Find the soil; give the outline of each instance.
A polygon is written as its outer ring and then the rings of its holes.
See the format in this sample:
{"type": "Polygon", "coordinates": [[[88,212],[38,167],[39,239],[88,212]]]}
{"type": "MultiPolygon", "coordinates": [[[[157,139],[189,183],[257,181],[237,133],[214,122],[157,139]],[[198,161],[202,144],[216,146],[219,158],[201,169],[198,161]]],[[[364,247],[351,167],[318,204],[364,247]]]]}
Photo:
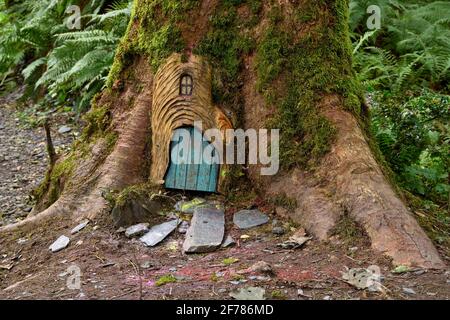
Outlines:
{"type": "MultiPolygon", "coordinates": [[[[24,219],[32,209],[30,192],[40,184],[44,177],[49,164],[46,148],[46,139],[43,127],[30,127],[19,115],[12,105],[17,93],[0,98],[0,226],[19,221],[24,219]]],[[[56,151],[61,153],[68,149],[78,132],[71,122],[69,116],[59,115],[53,118],[51,124],[52,139],[56,151]],[[62,125],[72,127],[72,131],[64,134],[57,133],[62,125]]]]}
{"type": "MultiPolygon", "coordinates": [[[[40,225],[32,230],[2,234],[0,241],[0,299],[231,299],[230,292],[249,286],[264,287],[268,299],[450,299],[450,270],[416,270],[400,274],[391,273],[394,267],[389,260],[371,250],[367,239],[356,237],[348,239],[339,234],[324,242],[313,239],[302,248],[294,250],[282,249],[276,246],[292,235],[294,229],[282,236],[272,235],[272,224],[245,231],[239,230],[232,224],[232,214],[237,208],[227,205],[227,233],[239,240],[235,247],[223,249],[207,254],[184,255],[181,251],[184,235],[176,232],[155,248],[148,248],[135,239],[129,239],[112,229],[110,221],[93,221],[79,233],[70,236],[70,231],[76,224],[70,219],[58,218],[49,223],[40,225]],[[366,268],[372,265],[380,266],[384,292],[371,292],[367,290],[359,290],[342,280],[342,274],[349,268],[366,268]],[[71,242],[67,248],[57,253],[51,253],[48,248],[62,234],[70,237],[71,242]],[[249,270],[250,266],[262,260],[272,266],[274,272],[270,277],[249,270]],[[67,284],[71,279],[70,269],[73,265],[81,270],[81,289],[69,289],[67,284]],[[173,282],[158,286],[157,279],[173,274],[173,282]],[[222,263],[225,258],[239,259],[230,265],[222,263]],[[249,235],[248,239],[241,239],[241,235],[249,235]]],[[[1,211],[5,213],[0,220],[0,225],[11,223],[25,216],[29,206],[28,193],[44,176],[48,161],[45,152],[45,134],[42,128],[32,129],[20,126],[16,120],[15,112],[11,107],[0,106],[0,199],[1,211]]],[[[68,145],[73,138],[73,134],[59,135],[56,124],[52,127],[55,146],[68,145]]],[[[261,211],[272,211],[260,206],[261,211]]]]}

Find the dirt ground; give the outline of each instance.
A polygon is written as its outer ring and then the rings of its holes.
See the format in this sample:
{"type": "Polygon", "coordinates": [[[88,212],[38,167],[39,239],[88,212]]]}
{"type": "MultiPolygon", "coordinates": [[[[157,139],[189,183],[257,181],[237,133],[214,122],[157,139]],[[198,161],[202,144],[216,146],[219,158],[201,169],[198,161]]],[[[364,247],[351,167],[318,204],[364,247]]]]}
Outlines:
{"type": "MultiPolygon", "coordinates": [[[[31,126],[27,121],[26,116],[12,106],[16,97],[15,93],[6,97],[0,98],[0,226],[24,219],[32,209],[32,203],[29,196],[31,191],[38,186],[43,179],[48,165],[46,146],[45,132],[42,126],[31,126]]],[[[72,142],[78,133],[76,126],[72,124],[67,116],[59,113],[50,113],[53,144],[57,152],[62,152],[69,149],[72,142]],[[72,131],[62,134],[57,130],[63,126],[70,126],[72,131]]]]}
{"type": "MultiPolygon", "coordinates": [[[[210,254],[183,255],[180,250],[185,236],[176,232],[156,248],[146,248],[136,240],[131,240],[103,226],[92,223],[77,235],[71,237],[71,244],[63,251],[52,253],[48,250],[49,245],[62,234],[69,235],[69,230],[74,226],[67,222],[59,221],[16,239],[4,238],[0,240],[1,265],[9,264],[10,270],[0,269],[0,298],[5,299],[196,299],[231,299],[229,293],[237,289],[252,286],[265,288],[267,298],[287,299],[450,299],[450,279],[448,271],[418,271],[401,274],[391,274],[392,267],[388,261],[365,248],[348,248],[335,238],[333,244],[310,242],[302,249],[284,250],[276,246],[282,239],[275,237],[264,226],[246,233],[251,237],[233,248],[223,249],[210,254]],[[375,293],[354,288],[340,278],[347,268],[366,267],[377,264],[381,269],[385,293],[375,293]],[[273,267],[274,275],[267,277],[256,272],[247,272],[249,267],[259,261],[265,261],[273,267]],[[81,271],[81,290],[70,290],[67,285],[70,280],[70,267],[76,265],[81,271]],[[172,274],[177,281],[159,286],[155,283],[162,277],[172,274]],[[239,260],[231,265],[224,264],[224,258],[234,258],[239,260]],[[405,292],[411,288],[415,294],[405,292]]],[[[237,239],[242,232],[232,229],[231,233],[237,239]]]]}
{"type": "MultiPolygon", "coordinates": [[[[328,300],[345,299],[450,299],[450,270],[415,270],[397,275],[391,272],[394,268],[387,259],[371,251],[366,240],[354,238],[351,242],[341,236],[335,236],[327,243],[312,240],[302,248],[294,250],[281,249],[276,245],[287,239],[294,230],[282,236],[272,234],[272,224],[245,231],[239,230],[232,224],[232,214],[237,208],[226,207],[227,233],[238,239],[236,246],[207,254],[185,255],[180,251],[185,237],[177,231],[155,248],[147,248],[137,240],[131,240],[116,232],[107,221],[93,221],[79,233],[70,236],[70,230],[77,224],[68,220],[56,220],[25,233],[2,235],[0,239],[0,299],[189,299],[231,299],[230,292],[250,286],[264,288],[268,299],[328,300]],[[367,268],[373,265],[380,267],[383,292],[371,292],[367,290],[358,290],[342,280],[342,274],[349,268],[367,268]],[[71,243],[67,248],[57,253],[51,253],[48,248],[62,234],[71,237],[71,243]],[[271,275],[250,271],[249,267],[260,261],[268,263],[274,271],[271,275]],[[72,289],[74,270],[81,270],[79,289],[72,289]],[[161,278],[172,281],[161,285],[161,278]],[[247,234],[247,239],[240,238],[247,234]]],[[[34,171],[35,180],[44,175],[45,166],[42,161],[26,163],[26,169],[14,171],[14,178],[20,181],[22,188],[0,188],[1,208],[16,206],[25,199],[30,187],[28,182],[19,179],[34,171]],[[19,199],[11,205],[9,199],[19,199]]],[[[30,148],[37,148],[45,139],[42,131],[23,128],[12,133],[11,127],[16,125],[13,111],[0,106],[0,124],[8,133],[3,132],[1,144],[2,149],[14,148],[16,139],[32,133],[36,138],[30,148]]],[[[9,181],[12,172],[9,168],[16,165],[10,161],[22,159],[3,157],[0,181],[9,181]]],[[[9,223],[21,217],[8,215],[2,219],[2,223],[9,223]]]]}

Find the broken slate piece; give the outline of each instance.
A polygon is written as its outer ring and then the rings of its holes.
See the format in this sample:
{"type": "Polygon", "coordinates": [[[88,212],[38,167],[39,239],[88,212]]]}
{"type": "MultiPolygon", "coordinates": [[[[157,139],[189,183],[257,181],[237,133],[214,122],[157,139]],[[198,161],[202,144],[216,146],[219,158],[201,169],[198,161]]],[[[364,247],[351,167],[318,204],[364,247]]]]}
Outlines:
{"type": "Polygon", "coordinates": [[[59,128],[58,133],[63,134],[68,133],[73,130],[69,127],[67,126],[63,126],[59,128]]]}
{"type": "Polygon", "coordinates": [[[196,209],[186,236],[186,239],[183,245],[183,252],[188,253],[205,253],[214,251],[221,245],[224,237],[225,227],[225,222],[224,211],[210,208],[200,208],[196,209]]]}
{"type": "Polygon", "coordinates": [[[259,226],[265,224],[269,221],[269,217],[258,210],[242,210],[234,214],[233,220],[234,224],[238,226],[241,229],[247,229],[259,226]]]}
{"type": "Polygon", "coordinates": [[[283,249],[296,249],[300,248],[306,243],[311,240],[312,240],[312,237],[305,237],[295,236],[295,235],[291,237],[286,241],[282,243],[276,245],[279,247],[283,249]]]}
{"type": "Polygon", "coordinates": [[[89,220],[86,220],[84,221],[77,226],[71,230],[71,233],[72,235],[77,233],[81,231],[83,229],[89,224],[89,220]]]}
{"type": "Polygon", "coordinates": [[[63,235],[64,236],[60,236],[49,248],[53,253],[55,253],[64,249],[69,245],[70,241],[71,240],[67,237],[63,235]]]}
{"type": "Polygon", "coordinates": [[[133,225],[126,229],[125,233],[126,237],[130,238],[135,237],[141,236],[150,230],[148,229],[149,225],[148,223],[139,223],[141,224],[133,225]]]}
{"type": "Polygon", "coordinates": [[[230,293],[231,297],[237,300],[265,300],[265,289],[257,287],[249,287],[247,288],[242,288],[237,291],[230,293]]]}
{"type": "Polygon", "coordinates": [[[283,227],[277,226],[278,227],[274,227],[272,230],[272,233],[276,235],[280,236],[285,234],[285,231],[283,227]]]}
{"type": "Polygon", "coordinates": [[[375,270],[369,267],[368,269],[362,268],[354,268],[349,270],[345,273],[342,274],[342,279],[351,285],[360,290],[368,289],[369,291],[376,292],[382,292],[381,279],[379,275],[375,270]]]}
{"type": "Polygon", "coordinates": [[[235,245],[236,243],[232,236],[230,235],[228,235],[223,242],[221,246],[224,248],[225,248],[235,245]]]}
{"type": "Polygon", "coordinates": [[[179,220],[171,220],[173,221],[166,222],[162,224],[154,226],[143,236],[139,239],[147,246],[152,247],[156,245],[162,241],[171,233],[177,228],[180,222],[179,220]]]}

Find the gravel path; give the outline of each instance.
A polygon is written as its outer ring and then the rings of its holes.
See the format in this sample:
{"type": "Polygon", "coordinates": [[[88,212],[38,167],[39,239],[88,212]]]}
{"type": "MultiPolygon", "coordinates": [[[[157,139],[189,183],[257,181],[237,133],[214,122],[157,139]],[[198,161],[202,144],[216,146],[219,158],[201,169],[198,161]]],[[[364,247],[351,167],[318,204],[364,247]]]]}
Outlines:
{"type": "MultiPolygon", "coordinates": [[[[45,132],[43,128],[27,128],[22,124],[13,107],[9,106],[7,98],[0,100],[0,226],[16,222],[26,217],[31,210],[33,205],[29,194],[43,180],[48,164],[48,158],[46,152],[46,145],[45,132]]],[[[74,133],[58,134],[58,127],[63,124],[57,122],[52,128],[52,137],[56,150],[68,149],[74,137],[74,133]]]]}

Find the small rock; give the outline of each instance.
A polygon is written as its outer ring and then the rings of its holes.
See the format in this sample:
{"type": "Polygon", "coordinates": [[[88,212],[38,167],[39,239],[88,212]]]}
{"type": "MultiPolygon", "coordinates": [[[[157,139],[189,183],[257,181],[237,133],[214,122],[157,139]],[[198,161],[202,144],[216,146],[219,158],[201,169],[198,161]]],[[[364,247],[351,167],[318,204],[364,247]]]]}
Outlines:
{"type": "Polygon", "coordinates": [[[231,297],[237,300],[265,300],[265,289],[257,287],[249,287],[247,288],[242,288],[237,291],[230,293],[231,297]]]}
{"type": "Polygon", "coordinates": [[[121,227],[117,229],[116,232],[117,233],[123,233],[127,230],[125,229],[127,228],[121,227]]]}
{"type": "Polygon", "coordinates": [[[25,244],[28,240],[29,239],[21,238],[16,242],[20,245],[25,244]]]}
{"type": "Polygon", "coordinates": [[[186,234],[188,230],[190,225],[187,221],[183,221],[180,226],[179,225],[178,232],[181,234],[186,234]]]}
{"type": "Polygon", "coordinates": [[[283,227],[275,227],[272,229],[272,233],[276,235],[280,236],[285,234],[285,231],[283,227]]]}
{"type": "Polygon", "coordinates": [[[403,287],[402,290],[404,293],[411,295],[415,295],[416,293],[413,289],[405,287],[403,287]]]}
{"type": "Polygon", "coordinates": [[[141,241],[147,245],[147,246],[152,247],[156,245],[162,241],[171,233],[176,229],[179,224],[179,220],[174,220],[158,225],[152,227],[147,234],[140,238],[140,242],[141,241]]]}
{"type": "Polygon", "coordinates": [[[255,272],[257,272],[269,274],[273,274],[273,270],[271,266],[271,265],[264,261],[260,261],[254,264],[250,267],[250,271],[255,272]]]}
{"type": "Polygon", "coordinates": [[[241,229],[248,229],[259,226],[265,224],[269,221],[269,217],[266,215],[260,212],[260,211],[256,209],[254,210],[242,210],[234,214],[233,221],[236,226],[241,229]]]}
{"type": "Polygon", "coordinates": [[[71,230],[71,234],[75,234],[79,232],[83,229],[89,224],[89,220],[86,220],[84,221],[77,226],[71,230]]]}
{"type": "Polygon", "coordinates": [[[144,262],[139,266],[143,269],[148,269],[153,267],[153,265],[150,261],[146,261],[144,262]]]}
{"type": "Polygon", "coordinates": [[[169,272],[176,272],[177,270],[177,268],[175,267],[171,267],[173,268],[169,268],[169,272]]]}
{"type": "Polygon", "coordinates": [[[60,236],[49,248],[53,253],[55,253],[64,249],[69,245],[70,241],[71,240],[67,237],[63,235],[64,236],[60,236]]]}
{"type": "Polygon", "coordinates": [[[221,246],[224,248],[227,248],[232,246],[236,244],[236,243],[232,236],[230,235],[228,235],[223,242],[221,246]]]}
{"type": "Polygon", "coordinates": [[[58,133],[63,134],[68,133],[72,131],[72,128],[71,128],[67,126],[62,126],[58,129],[58,133]]]}
{"type": "Polygon", "coordinates": [[[295,235],[291,237],[286,241],[276,245],[284,249],[297,249],[301,247],[306,243],[312,239],[312,237],[303,237],[295,236],[295,235]]]}
{"type": "Polygon", "coordinates": [[[328,295],[324,297],[323,300],[328,300],[326,301],[332,300],[332,297],[328,295]]]}
{"type": "Polygon", "coordinates": [[[425,274],[426,272],[426,270],[417,270],[419,271],[415,271],[414,274],[415,275],[419,276],[425,274]]]}
{"type": "Polygon", "coordinates": [[[128,227],[125,232],[125,236],[129,238],[141,236],[146,233],[149,229],[148,230],[149,224],[147,223],[142,223],[128,227]]]}
{"type": "Polygon", "coordinates": [[[216,291],[220,294],[222,294],[227,292],[227,289],[223,288],[221,288],[216,291]]]}

